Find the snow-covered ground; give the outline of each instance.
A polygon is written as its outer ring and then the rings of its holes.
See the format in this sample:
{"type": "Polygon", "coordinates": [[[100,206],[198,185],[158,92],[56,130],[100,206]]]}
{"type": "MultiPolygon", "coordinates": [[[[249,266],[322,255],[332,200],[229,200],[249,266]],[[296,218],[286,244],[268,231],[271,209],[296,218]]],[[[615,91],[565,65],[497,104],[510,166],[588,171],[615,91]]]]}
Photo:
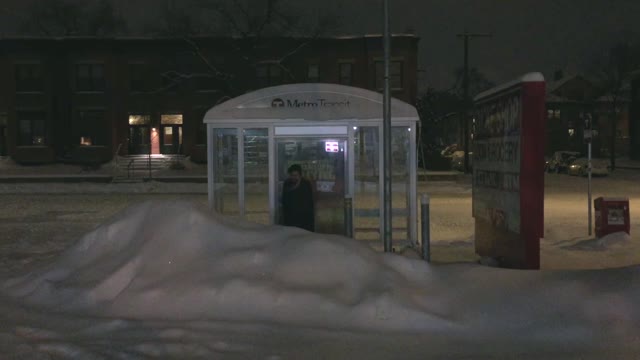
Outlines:
{"type": "Polygon", "coordinates": [[[586,179],[549,174],[545,197],[546,223],[541,258],[545,271],[515,271],[475,265],[469,184],[441,182],[421,185],[420,190],[432,195],[433,266],[409,256],[377,253],[364,243],[339,237],[310,234],[294,229],[257,225],[208,213],[202,184],[134,184],[127,188],[117,185],[106,192],[103,184],[26,184],[0,186],[0,354],[11,359],[142,359],[146,358],[303,359],[399,359],[507,359],[634,359],[640,357],[640,313],[637,309],[640,293],[633,285],[640,275],[638,266],[594,271],[557,271],[561,269],[619,267],[640,263],[640,218],[633,207],[640,201],[637,172],[617,173],[610,177],[594,179],[594,196],[630,196],[632,226],[631,237],[618,233],[599,240],[587,236],[586,179]],[[442,262],[468,262],[446,265],[442,262]]]}

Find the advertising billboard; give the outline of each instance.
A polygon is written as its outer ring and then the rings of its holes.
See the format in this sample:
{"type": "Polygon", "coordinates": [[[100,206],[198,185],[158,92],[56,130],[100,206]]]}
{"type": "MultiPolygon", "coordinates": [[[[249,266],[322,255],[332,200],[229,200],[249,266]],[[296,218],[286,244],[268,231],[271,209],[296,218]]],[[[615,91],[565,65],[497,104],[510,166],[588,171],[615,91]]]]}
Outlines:
{"type": "Polygon", "coordinates": [[[539,242],[543,235],[544,209],[544,157],[546,112],[545,107],[545,79],[540,73],[531,73],[513,81],[479,94],[474,100],[473,169],[473,216],[475,220],[475,241],[476,251],[479,255],[496,259],[504,267],[531,269],[539,269],[539,242]]]}

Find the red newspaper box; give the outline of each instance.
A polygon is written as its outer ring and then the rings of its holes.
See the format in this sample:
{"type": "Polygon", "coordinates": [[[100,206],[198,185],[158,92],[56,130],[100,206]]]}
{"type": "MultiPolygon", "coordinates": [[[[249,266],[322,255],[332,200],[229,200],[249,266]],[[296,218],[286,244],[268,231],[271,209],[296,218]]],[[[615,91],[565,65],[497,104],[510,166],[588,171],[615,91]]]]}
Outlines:
{"type": "Polygon", "coordinates": [[[629,202],[629,198],[612,198],[600,197],[594,200],[595,216],[595,233],[598,238],[605,236],[612,233],[623,231],[630,235],[630,223],[629,202]]]}

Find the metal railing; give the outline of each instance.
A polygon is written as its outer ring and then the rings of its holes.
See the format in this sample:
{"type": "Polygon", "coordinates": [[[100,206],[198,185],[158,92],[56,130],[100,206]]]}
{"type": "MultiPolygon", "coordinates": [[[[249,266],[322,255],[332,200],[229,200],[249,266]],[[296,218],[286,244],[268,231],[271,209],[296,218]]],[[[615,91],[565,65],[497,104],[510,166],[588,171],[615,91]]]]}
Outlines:
{"type": "Polygon", "coordinates": [[[121,143],[120,143],[117,148],[114,155],[115,159],[115,164],[116,172],[119,168],[119,155],[123,144],[121,143]]]}

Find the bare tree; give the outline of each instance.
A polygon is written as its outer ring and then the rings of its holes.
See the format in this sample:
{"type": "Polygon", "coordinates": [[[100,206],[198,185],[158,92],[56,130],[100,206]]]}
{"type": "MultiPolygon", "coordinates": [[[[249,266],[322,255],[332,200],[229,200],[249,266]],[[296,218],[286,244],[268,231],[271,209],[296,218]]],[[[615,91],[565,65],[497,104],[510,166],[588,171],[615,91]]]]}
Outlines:
{"type": "MultiPolygon", "coordinates": [[[[487,78],[486,75],[476,68],[474,67],[469,69],[469,93],[470,99],[481,92],[491,88],[496,84],[487,78]]],[[[463,92],[462,84],[463,82],[464,70],[463,68],[459,68],[454,71],[455,77],[455,84],[453,89],[457,94],[461,96],[463,92]]]]}
{"type": "Polygon", "coordinates": [[[193,72],[169,71],[162,75],[176,83],[196,77],[211,77],[226,83],[232,95],[245,91],[251,82],[247,78],[247,74],[255,74],[257,66],[265,60],[278,67],[281,73],[285,75],[283,81],[287,82],[298,81],[286,62],[293,56],[297,54],[332,28],[336,28],[338,19],[327,13],[314,14],[309,18],[298,12],[294,1],[280,0],[188,0],[179,2],[169,2],[164,12],[162,27],[155,32],[160,35],[181,38],[201,64],[205,66],[206,72],[193,72]],[[229,61],[222,65],[215,62],[205,50],[206,36],[214,36],[225,40],[220,47],[229,61]],[[285,43],[282,38],[287,38],[285,43]]]}

